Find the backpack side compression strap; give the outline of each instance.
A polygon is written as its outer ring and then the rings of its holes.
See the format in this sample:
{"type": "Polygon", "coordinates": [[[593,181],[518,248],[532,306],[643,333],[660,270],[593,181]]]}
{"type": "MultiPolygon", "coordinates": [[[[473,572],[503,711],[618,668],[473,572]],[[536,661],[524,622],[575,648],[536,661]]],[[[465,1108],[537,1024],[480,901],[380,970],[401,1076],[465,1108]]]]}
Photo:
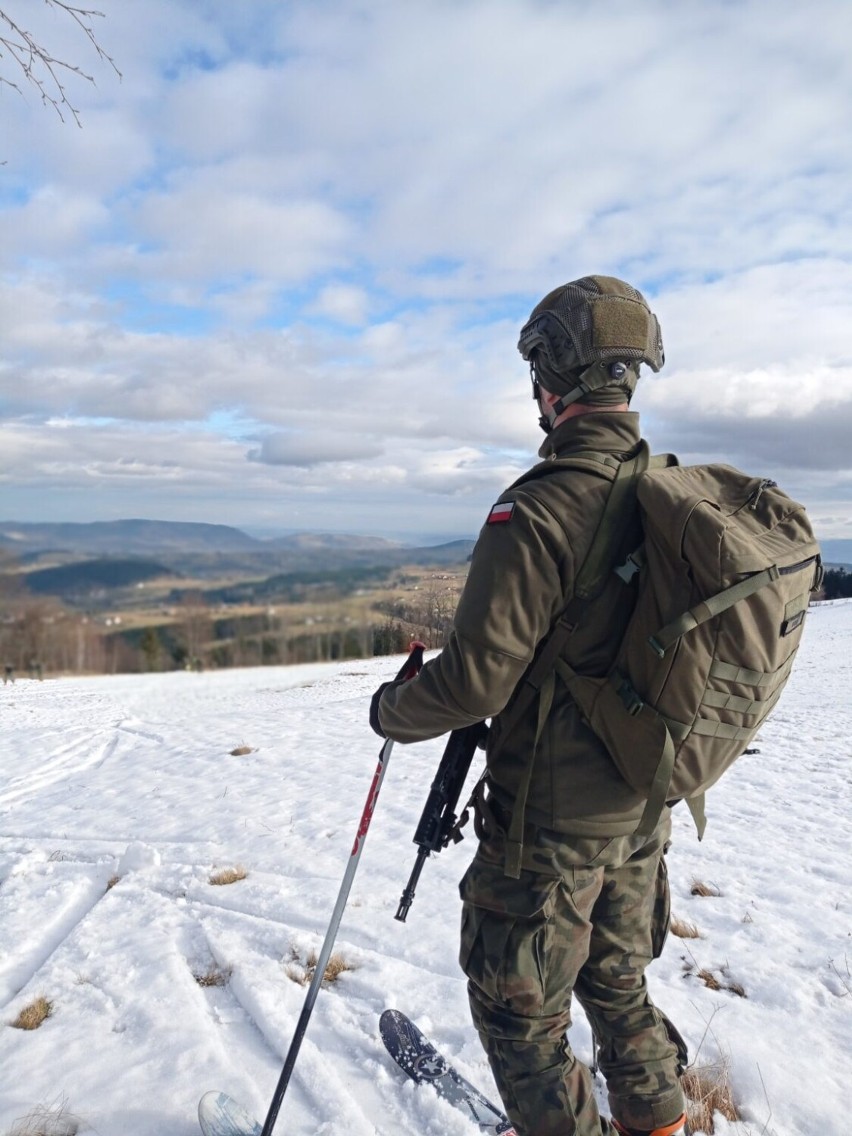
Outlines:
{"type": "Polygon", "coordinates": [[[744,579],[704,601],[669,623],[649,638],[649,643],[661,658],[670,647],[689,631],[725,611],[743,599],[752,595],[781,576],[796,572],[818,563],[820,557],[814,556],[788,568],[783,568],[773,565],[744,579]]]}
{"type": "Polygon", "coordinates": [[[654,651],[662,658],[670,647],[689,631],[720,614],[741,600],[751,596],[768,584],[779,578],[779,568],[774,565],[760,572],[755,574],[720,592],[692,608],[651,636],[648,641],[654,651]]]}

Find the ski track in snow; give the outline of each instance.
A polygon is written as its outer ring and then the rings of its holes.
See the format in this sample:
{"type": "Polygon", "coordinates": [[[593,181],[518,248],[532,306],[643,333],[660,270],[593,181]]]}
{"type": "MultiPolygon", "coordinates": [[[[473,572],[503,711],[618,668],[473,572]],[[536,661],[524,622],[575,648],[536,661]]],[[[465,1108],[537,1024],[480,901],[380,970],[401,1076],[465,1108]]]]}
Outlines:
{"type": "MultiPolygon", "coordinates": [[[[365,721],[369,695],[399,664],[394,659],[305,667],[16,683],[2,691],[4,758],[0,770],[0,1134],[36,1106],[61,1100],[100,1136],[197,1136],[197,1099],[210,1088],[231,1094],[262,1122],[306,994],[287,971],[322,944],[379,748],[365,721]],[[53,1016],[32,1034],[7,1027],[20,1008],[41,993],[54,1003],[53,1016]],[[250,874],[230,887],[209,884],[211,869],[242,863],[250,874]],[[214,967],[231,975],[224,986],[201,987],[195,978],[214,967]],[[248,756],[230,755],[239,744],[252,747],[248,756]]],[[[676,811],[670,866],[674,914],[697,925],[701,939],[670,939],[650,974],[653,995],[706,1060],[728,1059],[743,1123],[716,1122],[718,1136],[842,1136],[852,1074],[852,864],[848,819],[852,764],[852,603],[815,609],[789,689],[758,740],[760,755],[743,759],[708,797],[708,836],[697,844],[685,809],[676,811]],[[746,993],[708,989],[698,975],[704,969],[746,993]],[[691,895],[695,878],[716,885],[717,898],[691,895]]],[[[411,837],[443,745],[439,740],[414,747],[396,747],[335,948],[352,968],[320,992],[278,1123],[278,1132],[392,1136],[470,1136],[476,1129],[457,1110],[399,1076],[378,1040],[378,1014],[393,1005],[410,1014],[461,1072],[496,1100],[486,1061],[468,1018],[464,980],[457,968],[458,881],[473,850],[473,840],[428,860],[407,925],[392,917],[415,856],[411,837]]],[[[578,1008],[570,1039],[580,1059],[591,1059],[591,1032],[578,1008]]],[[[594,1091],[606,1111],[606,1090],[599,1078],[594,1091]]]]}
{"type": "Polygon", "coordinates": [[[64,864],[45,863],[37,857],[21,857],[4,881],[0,896],[0,928],[12,923],[11,912],[24,929],[17,933],[13,943],[0,940],[5,948],[0,956],[0,1010],[28,983],[95,907],[106,890],[106,880],[102,871],[94,870],[83,874],[78,871],[66,872],[64,864]]]}

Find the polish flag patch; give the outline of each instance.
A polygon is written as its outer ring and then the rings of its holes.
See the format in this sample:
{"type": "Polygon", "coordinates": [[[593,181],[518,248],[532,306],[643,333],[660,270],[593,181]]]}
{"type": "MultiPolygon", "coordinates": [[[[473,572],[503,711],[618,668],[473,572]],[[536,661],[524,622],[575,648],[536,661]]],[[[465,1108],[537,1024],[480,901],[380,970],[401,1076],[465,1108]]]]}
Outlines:
{"type": "Polygon", "coordinates": [[[498,503],[493,506],[489,513],[486,524],[495,524],[508,523],[512,518],[515,502],[511,501],[510,502],[498,503]]]}

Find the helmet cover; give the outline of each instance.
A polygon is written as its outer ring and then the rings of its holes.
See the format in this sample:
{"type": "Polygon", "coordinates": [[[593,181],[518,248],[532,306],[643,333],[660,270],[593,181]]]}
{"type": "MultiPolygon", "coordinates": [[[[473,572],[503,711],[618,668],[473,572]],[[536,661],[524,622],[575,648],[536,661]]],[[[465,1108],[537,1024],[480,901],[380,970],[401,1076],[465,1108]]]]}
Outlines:
{"type": "Polygon", "coordinates": [[[577,373],[596,364],[617,360],[636,365],[630,369],[636,375],[639,363],[647,363],[655,373],[664,365],[664,353],[659,322],[638,290],[616,278],[604,276],[587,276],[553,290],[535,307],[520,334],[518,348],[523,358],[540,366],[546,387],[557,394],[577,387],[577,373]]]}

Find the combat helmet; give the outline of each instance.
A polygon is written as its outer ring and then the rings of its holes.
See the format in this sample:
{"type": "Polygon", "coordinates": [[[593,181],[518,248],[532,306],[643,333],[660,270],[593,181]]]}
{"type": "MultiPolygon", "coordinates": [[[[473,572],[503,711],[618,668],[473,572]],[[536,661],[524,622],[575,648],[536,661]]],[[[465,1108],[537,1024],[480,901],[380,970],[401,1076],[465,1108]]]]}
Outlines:
{"type": "MultiPolygon", "coordinates": [[[[551,422],[569,405],[580,400],[603,404],[629,400],[638,379],[640,363],[647,363],[655,373],[664,365],[664,351],[659,323],[640,291],[613,276],[585,276],[553,290],[535,307],[520,333],[518,348],[523,358],[530,363],[534,399],[539,400],[539,385],[560,397],[548,417],[551,422]]],[[[542,423],[544,430],[550,429],[546,419],[542,423]]]]}

